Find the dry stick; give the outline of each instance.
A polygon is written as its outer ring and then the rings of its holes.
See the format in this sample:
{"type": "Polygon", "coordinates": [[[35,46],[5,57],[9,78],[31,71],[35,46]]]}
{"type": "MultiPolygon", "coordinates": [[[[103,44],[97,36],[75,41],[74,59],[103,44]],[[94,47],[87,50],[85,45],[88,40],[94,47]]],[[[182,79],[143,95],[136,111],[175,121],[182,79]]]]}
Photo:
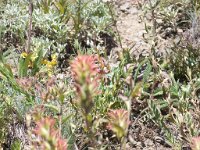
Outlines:
{"type": "Polygon", "coordinates": [[[155,38],[156,35],[156,28],[157,24],[156,23],[155,14],[154,7],[151,1],[152,0],[149,0],[150,10],[151,8],[151,14],[153,25],[152,33],[155,38]]]}
{"type": "Polygon", "coordinates": [[[32,0],[29,0],[29,22],[28,37],[26,51],[28,54],[30,51],[31,43],[31,39],[32,25],[32,20],[33,8],[33,4],[32,0]]]}

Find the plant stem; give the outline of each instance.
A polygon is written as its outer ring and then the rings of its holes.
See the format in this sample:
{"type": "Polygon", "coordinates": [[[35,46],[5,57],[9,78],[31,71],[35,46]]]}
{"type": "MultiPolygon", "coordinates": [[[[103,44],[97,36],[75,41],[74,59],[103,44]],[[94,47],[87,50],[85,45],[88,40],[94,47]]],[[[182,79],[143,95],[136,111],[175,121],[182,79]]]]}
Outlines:
{"type": "Polygon", "coordinates": [[[121,150],[126,150],[126,138],[124,136],[121,140],[120,149],[121,150]]]}
{"type": "Polygon", "coordinates": [[[94,149],[95,145],[94,134],[92,130],[92,123],[88,118],[89,114],[85,114],[85,116],[86,128],[88,137],[91,143],[91,145],[94,149]]]}
{"type": "Polygon", "coordinates": [[[151,11],[152,23],[153,23],[152,34],[154,38],[156,35],[156,26],[157,28],[156,19],[154,7],[151,1],[152,0],[149,0],[149,3],[151,11]]]}
{"type": "Polygon", "coordinates": [[[59,134],[63,133],[62,132],[62,113],[63,115],[62,103],[60,106],[59,119],[59,131],[60,133],[59,134]]]}
{"type": "Polygon", "coordinates": [[[32,0],[29,0],[29,25],[28,34],[27,38],[28,36],[26,51],[28,54],[30,51],[31,43],[31,39],[32,25],[32,20],[33,8],[33,4],[32,0]]]}

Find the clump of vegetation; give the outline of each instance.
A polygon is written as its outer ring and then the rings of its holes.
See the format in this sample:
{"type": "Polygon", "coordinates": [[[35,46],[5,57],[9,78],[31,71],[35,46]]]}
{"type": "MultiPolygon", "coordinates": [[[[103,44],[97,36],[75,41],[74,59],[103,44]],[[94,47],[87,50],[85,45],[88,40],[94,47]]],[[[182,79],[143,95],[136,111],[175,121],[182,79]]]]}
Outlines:
{"type": "Polygon", "coordinates": [[[200,90],[199,36],[199,1],[189,0],[150,0],[142,2],[141,9],[144,14],[141,20],[145,22],[146,32],[143,40],[151,46],[147,56],[140,56],[136,59],[131,53],[132,46],[123,49],[119,32],[116,23],[115,7],[114,2],[98,0],[40,0],[34,1],[8,0],[0,2],[0,113],[0,148],[7,149],[56,149],[60,150],[81,149],[131,149],[136,147],[140,132],[135,133],[135,129],[142,128],[144,133],[148,127],[159,137],[159,143],[156,139],[152,139],[164,147],[175,149],[191,148],[193,150],[199,150],[199,128],[199,102],[200,90]],[[121,48],[117,53],[117,61],[114,66],[110,60],[113,43],[121,48]],[[164,46],[164,51],[160,52],[164,40],[171,46],[164,46]]]}

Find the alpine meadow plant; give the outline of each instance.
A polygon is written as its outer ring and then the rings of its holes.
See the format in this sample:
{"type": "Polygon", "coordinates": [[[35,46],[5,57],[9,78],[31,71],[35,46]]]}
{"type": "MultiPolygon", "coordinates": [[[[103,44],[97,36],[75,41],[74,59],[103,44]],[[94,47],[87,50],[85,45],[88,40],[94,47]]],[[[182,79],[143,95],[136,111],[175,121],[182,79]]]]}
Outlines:
{"type": "Polygon", "coordinates": [[[125,138],[128,132],[128,128],[130,123],[129,118],[128,111],[123,109],[118,109],[114,110],[110,110],[108,113],[108,129],[112,130],[116,135],[118,139],[121,143],[121,149],[124,149],[125,148],[125,144],[126,144],[125,138]]]}
{"type": "Polygon", "coordinates": [[[119,150],[134,149],[183,149],[200,150],[200,117],[199,113],[200,107],[200,47],[199,43],[200,39],[199,29],[200,25],[200,5],[199,0],[126,0],[119,1],[113,0],[15,0],[0,0],[0,137],[0,149],[6,149],[17,150],[21,149],[52,150],[103,150],[115,149],[119,150]],[[130,35],[125,36],[129,32],[122,32],[132,24],[136,26],[135,30],[130,30],[130,35]],[[135,2],[141,3],[141,10],[136,9],[135,2]],[[140,27],[144,22],[145,28],[140,27]]]}
{"type": "Polygon", "coordinates": [[[79,99],[79,104],[82,109],[83,107],[83,113],[87,115],[90,112],[93,105],[93,99],[98,93],[98,82],[100,79],[99,67],[98,66],[96,63],[97,61],[97,57],[93,55],[84,55],[82,56],[78,56],[71,64],[72,75],[74,79],[75,83],[76,93],[77,91],[77,96],[79,99]]]}
{"type": "Polygon", "coordinates": [[[74,80],[74,84],[76,92],[77,100],[78,98],[77,103],[78,107],[82,114],[83,118],[85,122],[85,128],[84,128],[87,134],[89,139],[92,140],[93,146],[94,142],[94,133],[92,129],[93,124],[92,119],[91,111],[92,111],[94,104],[94,97],[98,95],[99,91],[98,89],[99,85],[99,82],[101,78],[101,73],[98,64],[98,57],[94,55],[79,55],[71,62],[71,66],[72,76],[74,80]]]}
{"type": "Polygon", "coordinates": [[[37,140],[33,142],[33,146],[35,149],[48,150],[67,150],[67,141],[64,139],[62,139],[61,134],[58,130],[56,130],[54,126],[55,126],[55,120],[51,118],[42,118],[42,119],[36,122],[36,127],[33,131],[33,132],[38,138],[37,140]]]}
{"type": "Polygon", "coordinates": [[[118,109],[116,110],[110,110],[108,113],[109,120],[108,127],[111,130],[116,133],[117,137],[117,138],[121,139],[122,137],[126,136],[129,124],[128,111],[123,109],[118,109]]]}

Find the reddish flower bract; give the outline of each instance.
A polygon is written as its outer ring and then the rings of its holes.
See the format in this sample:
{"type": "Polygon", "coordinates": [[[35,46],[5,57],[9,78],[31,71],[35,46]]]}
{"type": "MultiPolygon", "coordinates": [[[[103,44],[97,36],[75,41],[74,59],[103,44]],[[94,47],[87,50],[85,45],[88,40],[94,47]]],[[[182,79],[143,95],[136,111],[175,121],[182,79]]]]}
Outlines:
{"type": "Polygon", "coordinates": [[[45,150],[49,148],[46,147],[48,142],[49,143],[48,145],[52,147],[51,148],[58,150],[67,150],[67,143],[65,139],[62,139],[62,138],[59,133],[59,131],[54,128],[55,122],[55,120],[51,118],[42,118],[40,121],[36,122],[36,127],[33,131],[35,134],[41,138],[41,140],[39,144],[40,148],[45,150]],[[53,142],[53,146],[52,144],[53,142]]]}

